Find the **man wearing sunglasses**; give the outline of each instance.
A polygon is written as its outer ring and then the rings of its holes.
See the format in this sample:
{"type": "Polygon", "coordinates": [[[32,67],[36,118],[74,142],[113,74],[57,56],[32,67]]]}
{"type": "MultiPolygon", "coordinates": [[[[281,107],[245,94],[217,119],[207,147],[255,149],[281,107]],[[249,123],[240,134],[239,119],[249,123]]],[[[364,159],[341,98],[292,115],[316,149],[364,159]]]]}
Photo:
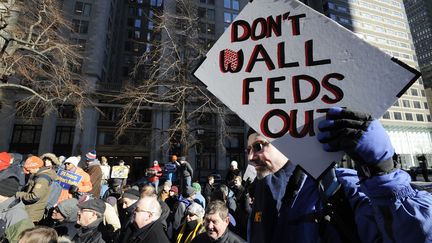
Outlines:
{"type": "Polygon", "coordinates": [[[319,189],[319,184],[289,161],[287,157],[279,151],[263,136],[251,130],[248,135],[247,157],[257,172],[254,202],[248,225],[248,242],[254,243],[265,242],[428,242],[432,237],[432,225],[430,221],[432,214],[432,196],[424,191],[417,191],[410,186],[410,175],[394,167],[392,159],[394,151],[389,138],[381,124],[369,115],[338,108],[332,108],[327,112],[326,119],[319,123],[318,127],[320,131],[317,136],[325,151],[345,151],[355,162],[357,171],[339,168],[333,171],[332,183],[338,190],[327,191],[319,189]],[[328,217],[327,210],[331,197],[339,196],[344,203],[336,206],[346,209],[342,219],[334,216],[328,217]]]}

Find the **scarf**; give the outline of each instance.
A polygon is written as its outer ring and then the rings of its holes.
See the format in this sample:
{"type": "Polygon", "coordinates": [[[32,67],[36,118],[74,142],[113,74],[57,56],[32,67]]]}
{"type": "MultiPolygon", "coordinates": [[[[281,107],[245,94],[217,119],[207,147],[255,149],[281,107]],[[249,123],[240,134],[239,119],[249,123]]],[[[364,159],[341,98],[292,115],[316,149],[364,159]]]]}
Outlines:
{"type": "Polygon", "coordinates": [[[190,232],[184,241],[181,241],[183,237],[185,229],[186,229],[186,224],[188,223],[184,223],[177,237],[176,243],[180,243],[182,242],[186,243],[190,243],[195,237],[200,228],[201,224],[202,223],[197,223],[194,229],[191,231],[190,232]]]}

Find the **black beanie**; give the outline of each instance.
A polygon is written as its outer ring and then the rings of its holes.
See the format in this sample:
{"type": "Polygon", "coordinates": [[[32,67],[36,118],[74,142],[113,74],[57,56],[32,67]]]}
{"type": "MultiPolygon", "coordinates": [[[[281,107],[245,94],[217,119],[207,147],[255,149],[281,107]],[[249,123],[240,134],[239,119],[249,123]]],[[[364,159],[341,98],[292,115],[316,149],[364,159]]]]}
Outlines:
{"type": "Polygon", "coordinates": [[[14,196],[19,189],[19,183],[18,179],[13,177],[9,177],[0,181],[0,195],[7,197],[11,197],[14,196]]]}

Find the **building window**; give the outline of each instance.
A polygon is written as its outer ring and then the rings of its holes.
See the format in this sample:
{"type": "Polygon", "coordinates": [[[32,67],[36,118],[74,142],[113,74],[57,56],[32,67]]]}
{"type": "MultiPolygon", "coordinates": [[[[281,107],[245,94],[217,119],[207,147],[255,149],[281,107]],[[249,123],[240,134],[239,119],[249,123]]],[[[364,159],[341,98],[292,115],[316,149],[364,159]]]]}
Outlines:
{"type": "Polygon", "coordinates": [[[394,112],[394,119],[397,120],[402,120],[402,116],[401,112],[394,112]]]}
{"type": "Polygon", "coordinates": [[[224,22],[227,23],[231,23],[232,22],[232,18],[231,13],[224,12],[224,22]]]}
{"type": "Polygon", "coordinates": [[[40,136],[41,136],[42,126],[38,125],[15,125],[14,128],[12,138],[12,143],[17,144],[30,144],[32,145],[39,144],[40,136]]]}
{"type": "Polygon", "coordinates": [[[430,115],[425,115],[427,116],[427,120],[428,122],[432,122],[431,117],[430,115]]]}
{"type": "Polygon", "coordinates": [[[211,114],[209,113],[205,113],[201,115],[198,120],[198,124],[201,125],[214,125],[215,123],[215,117],[211,114]]]}
{"type": "Polygon", "coordinates": [[[224,8],[230,9],[239,10],[239,1],[237,0],[224,0],[224,8]]]}
{"type": "Polygon", "coordinates": [[[134,16],[135,14],[135,8],[132,6],[130,6],[128,12],[129,12],[129,16],[134,16]]]}
{"type": "Polygon", "coordinates": [[[58,109],[59,117],[65,119],[72,119],[76,118],[75,113],[74,106],[70,105],[60,105],[58,109]]]}
{"type": "Polygon", "coordinates": [[[210,20],[214,21],[215,19],[215,11],[211,9],[207,9],[207,13],[206,15],[208,20],[210,20]]]}
{"type": "Polygon", "coordinates": [[[224,7],[230,9],[231,7],[231,0],[224,0],[224,7]]]}
{"type": "Polygon", "coordinates": [[[207,33],[210,34],[214,35],[215,33],[215,25],[213,24],[208,24],[207,27],[207,33]]]}
{"type": "Polygon", "coordinates": [[[405,119],[409,121],[413,121],[413,115],[410,113],[405,113],[405,119]]]}
{"type": "Polygon", "coordinates": [[[426,102],[424,102],[424,109],[430,109],[428,107],[428,103],[426,102]]]}
{"type": "Polygon", "coordinates": [[[129,76],[129,67],[125,66],[122,68],[122,76],[126,77],[129,76]]]}
{"type": "Polygon", "coordinates": [[[386,112],[383,116],[383,119],[390,119],[390,114],[387,110],[386,112]]]}
{"type": "Polygon", "coordinates": [[[139,19],[135,19],[134,23],[134,27],[137,28],[141,28],[141,20],[139,19]]]}
{"type": "Polygon", "coordinates": [[[77,50],[83,52],[81,51],[85,51],[86,44],[86,40],[84,39],[75,38],[71,38],[71,40],[72,44],[77,46],[77,50]]]}
{"type": "Polygon", "coordinates": [[[73,19],[72,22],[73,26],[73,30],[75,33],[84,34],[88,33],[88,27],[89,23],[90,22],[76,19],[73,19]]]}
{"type": "Polygon", "coordinates": [[[423,90],[421,90],[421,96],[424,97],[425,97],[425,91],[423,90]]]}
{"type": "Polygon", "coordinates": [[[134,39],[140,39],[141,37],[141,32],[139,31],[134,31],[134,39]]]}
{"type": "Polygon", "coordinates": [[[393,106],[398,107],[399,107],[399,101],[397,99],[394,104],[393,105],[393,106]]]}
{"type": "Polygon", "coordinates": [[[403,100],[402,99],[403,107],[410,108],[411,107],[410,104],[409,100],[403,100]]]}
{"type": "Polygon", "coordinates": [[[239,10],[239,1],[237,0],[232,0],[232,9],[237,10],[239,10]]]}
{"type": "Polygon", "coordinates": [[[198,17],[200,18],[204,18],[206,14],[206,9],[201,7],[200,7],[198,9],[198,17]]]}
{"type": "Polygon", "coordinates": [[[418,101],[413,101],[413,104],[414,108],[421,109],[421,103],[418,101]]]}
{"type": "Polygon", "coordinates": [[[411,94],[414,96],[418,96],[418,90],[416,89],[411,89],[411,94]]]}
{"type": "Polygon", "coordinates": [[[416,117],[417,121],[424,121],[424,119],[423,114],[416,114],[416,117]]]}
{"type": "Polygon", "coordinates": [[[90,16],[91,12],[92,5],[89,3],[85,3],[78,1],[75,4],[75,8],[74,12],[76,15],[89,16],[90,16]]]}
{"type": "Polygon", "coordinates": [[[57,126],[56,129],[54,145],[71,145],[73,144],[74,134],[74,127],[72,126],[57,126]]]}
{"type": "MultiPolygon", "coordinates": [[[[160,7],[162,5],[163,1],[164,0],[151,0],[150,3],[151,6],[156,7],[160,7]]],[[[142,4],[142,0],[140,0],[141,2],[142,4]]]]}

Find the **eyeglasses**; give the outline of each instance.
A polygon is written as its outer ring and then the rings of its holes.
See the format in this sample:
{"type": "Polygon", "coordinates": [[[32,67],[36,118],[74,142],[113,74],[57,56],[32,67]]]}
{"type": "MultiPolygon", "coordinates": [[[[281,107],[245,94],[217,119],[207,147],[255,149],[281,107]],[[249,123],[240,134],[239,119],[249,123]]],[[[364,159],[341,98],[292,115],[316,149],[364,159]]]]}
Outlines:
{"type": "Polygon", "coordinates": [[[186,216],[192,217],[196,215],[196,214],[189,212],[188,213],[187,211],[186,216]]]}
{"type": "Polygon", "coordinates": [[[139,209],[138,207],[136,208],[135,208],[134,212],[137,213],[142,212],[146,212],[150,214],[154,214],[156,212],[145,210],[139,209]]]}
{"type": "Polygon", "coordinates": [[[81,209],[80,208],[79,213],[87,212],[96,213],[95,211],[88,209],[81,209]]]}
{"type": "Polygon", "coordinates": [[[270,142],[262,141],[257,141],[254,143],[244,151],[248,154],[250,154],[251,151],[255,153],[258,152],[262,151],[266,145],[267,146],[269,143],[270,142]]]}

